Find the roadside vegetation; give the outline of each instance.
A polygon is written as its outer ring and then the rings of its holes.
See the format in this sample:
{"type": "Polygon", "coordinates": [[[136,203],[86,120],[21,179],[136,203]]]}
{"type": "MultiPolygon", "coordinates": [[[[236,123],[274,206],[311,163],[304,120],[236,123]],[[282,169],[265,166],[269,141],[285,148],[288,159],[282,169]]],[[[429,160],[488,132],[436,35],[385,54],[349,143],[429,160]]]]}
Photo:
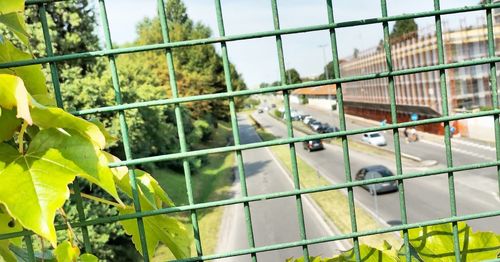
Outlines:
{"type": "MultiPolygon", "coordinates": [[[[56,63],[64,110],[77,114],[83,110],[117,105],[108,58],[88,58],[63,61],[56,63]]],[[[87,0],[46,3],[47,20],[55,55],[84,53],[103,49],[104,43],[100,42],[98,35],[99,23],[94,4],[87,0]]],[[[118,55],[116,59],[122,104],[172,98],[173,94],[164,50],[118,55]]],[[[174,104],[125,110],[125,115],[128,126],[130,147],[134,158],[148,157],[179,152],[180,146],[174,104]]],[[[213,45],[202,45],[173,50],[174,66],[179,97],[226,92],[226,87],[222,59],[213,45]]],[[[208,147],[219,147],[227,145],[231,133],[227,123],[229,119],[228,100],[214,100],[180,104],[187,146],[190,150],[208,147]]],[[[205,202],[226,196],[226,190],[232,178],[233,157],[227,154],[189,158],[196,202],[205,202]]],[[[88,227],[90,240],[93,253],[102,261],[136,261],[141,259],[129,237],[117,222],[88,227]]],[[[211,31],[208,27],[189,18],[182,0],[167,0],[166,4],[170,41],[205,38],[211,37],[211,31]]],[[[137,167],[155,175],[163,188],[174,200],[176,205],[187,204],[182,159],[138,165],[137,167]]],[[[33,34],[29,39],[16,40],[6,26],[0,25],[0,40],[10,39],[17,48],[38,57],[47,56],[38,7],[30,6],[25,9],[27,30],[33,34]]],[[[119,114],[115,112],[102,112],[97,114],[81,115],[84,119],[102,123],[111,136],[106,151],[125,160],[119,114]]],[[[114,48],[153,44],[163,42],[159,17],[146,18],[137,25],[137,37],[133,42],[114,46],[114,48]]],[[[203,244],[206,253],[213,249],[216,241],[209,238],[217,236],[218,224],[221,214],[217,209],[200,211],[202,238],[209,239],[203,244]]],[[[87,220],[118,215],[118,208],[84,200],[83,207],[87,220]]],[[[66,221],[79,221],[75,199],[71,198],[64,206],[66,218],[56,217],[56,222],[63,225],[66,221]]],[[[100,188],[81,180],[79,185],[83,193],[105,199],[109,196],[100,188]]],[[[241,90],[247,87],[233,65],[229,65],[234,90],[241,90]]],[[[53,98],[51,71],[48,65],[42,69],[50,91],[53,98]]],[[[39,250],[44,244],[34,239],[35,250],[39,250]]],[[[65,231],[58,231],[58,237],[63,240],[67,237],[65,231]]],[[[242,99],[236,98],[237,109],[242,108],[242,99]]],[[[178,215],[188,224],[187,216],[178,215]]],[[[76,228],[77,235],[81,235],[81,230],[76,228]]]]}
{"type": "MultiPolygon", "coordinates": [[[[233,174],[234,160],[234,155],[230,153],[220,153],[218,154],[212,154],[207,157],[207,164],[196,173],[192,178],[194,198],[194,203],[202,203],[232,198],[230,188],[234,178],[233,174]]],[[[199,223],[203,252],[206,254],[212,254],[215,250],[218,240],[218,235],[220,227],[220,223],[223,215],[224,207],[218,207],[216,208],[204,209],[197,212],[199,223]]],[[[167,168],[154,170],[155,177],[163,188],[168,188],[170,197],[179,206],[188,204],[186,187],[184,175],[180,173],[167,168]]],[[[229,123],[221,123],[213,138],[205,146],[209,148],[221,147],[227,145],[228,138],[232,137],[231,129],[229,123]]],[[[171,253],[166,246],[160,246],[155,255],[153,261],[168,261],[175,258],[171,253]]],[[[185,225],[188,230],[191,237],[193,236],[192,227],[190,220],[189,213],[187,212],[178,216],[185,225]]],[[[192,240],[192,255],[196,257],[196,249],[192,240]]]]}
{"type": "MultiPolygon", "coordinates": [[[[475,232],[464,222],[458,222],[457,227],[458,237],[463,244],[459,245],[460,254],[459,258],[455,256],[454,237],[452,224],[450,223],[413,228],[408,230],[409,242],[409,252],[407,252],[406,247],[402,245],[395,246],[385,242],[381,245],[377,247],[361,244],[359,247],[359,255],[362,261],[389,261],[394,262],[419,261],[497,261],[500,256],[500,236],[492,232],[475,232]]],[[[330,258],[314,257],[310,257],[309,261],[320,262],[334,262],[359,261],[356,256],[353,248],[349,250],[330,258]]],[[[288,262],[304,262],[304,257],[296,259],[292,258],[285,260],[288,262]]]]}

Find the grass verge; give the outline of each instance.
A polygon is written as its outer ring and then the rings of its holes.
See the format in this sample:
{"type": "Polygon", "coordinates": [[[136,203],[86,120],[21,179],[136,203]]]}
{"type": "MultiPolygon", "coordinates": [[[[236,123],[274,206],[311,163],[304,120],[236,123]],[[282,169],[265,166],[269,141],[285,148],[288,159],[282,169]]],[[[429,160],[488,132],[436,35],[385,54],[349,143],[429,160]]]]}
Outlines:
{"type": "MultiPolygon", "coordinates": [[[[200,203],[225,199],[230,198],[230,190],[233,180],[234,155],[230,153],[222,153],[209,155],[203,168],[192,175],[192,179],[194,203],[200,203]]],[[[217,244],[220,224],[223,214],[224,207],[216,207],[218,208],[202,209],[197,212],[203,251],[204,254],[210,254],[214,252],[217,244]]],[[[177,205],[184,205],[188,203],[185,179],[183,172],[178,172],[168,169],[161,169],[154,171],[155,177],[162,186],[177,205]]],[[[220,147],[226,145],[228,137],[231,137],[231,131],[230,124],[219,124],[219,128],[214,132],[214,136],[210,142],[205,146],[209,147],[220,147]]],[[[169,250],[162,245],[157,249],[153,261],[167,261],[175,259],[169,250]]],[[[189,214],[178,215],[187,227],[189,235],[193,237],[193,232],[189,214]]],[[[192,255],[196,255],[196,251],[193,240],[192,251],[192,255]]]]}
{"type": "MultiPolygon", "coordinates": [[[[342,233],[348,233],[352,232],[348,199],[345,193],[340,190],[328,191],[310,194],[310,196],[337,228],[342,233]]],[[[313,188],[331,185],[330,182],[318,174],[316,170],[297,155],[297,163],[301,187],[304,188],[313,188]]],[[[356,214],[356,221],[359,231],[371,230],[384,227],[374,217],[358,205],[355,210],[356,214]]],[[[392,233],[374,235],[360,238],[360,242],[371,246],[378,247],[382,245],[384,240],[388,241],[392,246],[400,246],[402,242],[399,238],[395,237],[392,233]]],[[[269,148],[273,153],[286,168],[291,177],[291,163],[290,152],[288,146],[283,145],[269,148]]],[[[255,124],[258,135],[265,141],[275,139],[274,135],[267,132],[257,124],[255,124]]],[[[252,122],[257,123],[251,116],[252,122]]]]}

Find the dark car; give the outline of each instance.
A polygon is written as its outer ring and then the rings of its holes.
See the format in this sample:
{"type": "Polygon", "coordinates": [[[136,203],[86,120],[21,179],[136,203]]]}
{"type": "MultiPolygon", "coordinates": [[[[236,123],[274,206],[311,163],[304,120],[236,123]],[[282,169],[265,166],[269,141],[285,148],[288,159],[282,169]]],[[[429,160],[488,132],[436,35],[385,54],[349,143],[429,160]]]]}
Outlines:
{"type": "Polygon", "coordinates": [[[321,140],[317,139],[313,140],[311,140],[305,141],[303,143],[303,147],[304,149],[309,151],[309,152],[317,150],[321,150],[324,149],[323,145],[321,140]]]}
{"type": "Polygon", "coordinates": [[[330,133],[337,132],[340,130],[336,127],[333,127],[328,124],[323,124],[318,128],[317,132],[320,133],[330,133]]]}
{"type": "Polygon", "coordinates": [[[258,111],[258,113],[263,113],[265,111],[261,108],[259,108],[258,111]]]}
{"type": "MultiPolygon", "coordinates": [[[[387,167],[380,165],[371,166],[365,167],[359,170],[355,177],[356,180],[365,180],[386,177],[395,176],[387,167]]],[[[397,183],[396,181],[390,181],[386,182],[366,185],[361,186],[370,191],[371,195],[382,193],[393,192],[398,190],[397,183]]]]}

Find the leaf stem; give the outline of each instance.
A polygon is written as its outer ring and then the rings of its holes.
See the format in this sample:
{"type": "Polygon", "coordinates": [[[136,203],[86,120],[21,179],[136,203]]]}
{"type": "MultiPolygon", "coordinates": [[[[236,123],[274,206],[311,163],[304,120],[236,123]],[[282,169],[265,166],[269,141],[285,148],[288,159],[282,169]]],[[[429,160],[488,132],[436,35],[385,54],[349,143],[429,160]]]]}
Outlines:
{"type": "Polygon", "coordinates": [[[44,248],[45,250],[44,245],[44,240],[40,235],[39,237],[41,245],[42,254],[41,261],[43,262],[45,261],[45,257],[44,250],[45,252],[44,248]]]}
{"type": "Polygon", "coordinates": [[[73,243],[73,238],[74,236],[76,240],[76,234],[75,234],[71,225],[68,220],[67,215],[64,210],[63,208],[59,208],[58,210],[61,215],[65,221],[66,225],[67,223],[68,231],[68,235],[69,241],[72,245],[73,243]]]}
{"type": "MultiPolygon", "coordinates": [[[[81,196],[88,199],[105,204],[120,208],[122,208],[126,205],[114,202],[98,197],[83,193],[80,193],[81,196]]],[[[75,193],[72,191],[71,189],[71,193],[75,193]]]]}
{"type": "Polygon", "coordinates": [[[24,121],[21,127],[21,129],[18,135],[18,150],[20,154],[24,154],[24,134],[26,131],[27,125],[28,127],[28,122],[24,121]]]}

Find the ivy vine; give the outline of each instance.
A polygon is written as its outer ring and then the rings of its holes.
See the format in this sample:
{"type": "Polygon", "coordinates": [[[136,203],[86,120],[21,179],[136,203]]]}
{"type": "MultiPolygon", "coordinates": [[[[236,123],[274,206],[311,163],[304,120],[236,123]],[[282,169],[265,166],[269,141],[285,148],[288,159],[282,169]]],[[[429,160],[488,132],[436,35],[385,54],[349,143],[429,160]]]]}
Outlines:
{"type": "MultiPolygon", "coordinates": [[[[55,106],[55,100],[48,91],[41,65],[24,66],[0,69],[0,234],[19,232],[25,229],[33,232],[52,245],[50,256],[59,261],[97,261],[96,257],[90,254],[81,254],[70,225],[68,223],[68,239],[58,243],[54,223],[56,214],[65,217],[63,205],[69,198],[71,192],[68,186],[78,177],[100,187],[108,193],[114,201],[84,194],[82,196],[102,204],[117,206],[121,215],[135,213],[135,207],[128,201],[122,201],[118,192],[122,192],[129,198],[133,198],[128,167],[108,168],[109,164],[120,160],[104,151],[111,137],[101,124],[77,117],[55,106]]],[[[184,225],[175,218],[165,215],[158,215],[143,218],[149,255],[154,254],[154,250],[160,242],[166,245],[177,258],[189,257],[191,242],[184,225]]],[[[136,178],[139,190],[139,198],[142,210],[154,210],[175,205],[151,175],[141,170],[136,170],[136,178]]],[[[29,37],[24,19],[24,0],[0,1],[0,21],[29,51],[29,37]]],[[[0,63],[5,63],[33,59],[33,55],[17,48],[7,36],[0,35],[0,63]]],[[[21,258],[18,251],[22,248],[22,238],[0,240],[0,256],[7,261],[16,261],[21,258]]],[[[137,222],[132,219],[119,222],[131,237],[138,251],[142,253],[137,222]]]]}

